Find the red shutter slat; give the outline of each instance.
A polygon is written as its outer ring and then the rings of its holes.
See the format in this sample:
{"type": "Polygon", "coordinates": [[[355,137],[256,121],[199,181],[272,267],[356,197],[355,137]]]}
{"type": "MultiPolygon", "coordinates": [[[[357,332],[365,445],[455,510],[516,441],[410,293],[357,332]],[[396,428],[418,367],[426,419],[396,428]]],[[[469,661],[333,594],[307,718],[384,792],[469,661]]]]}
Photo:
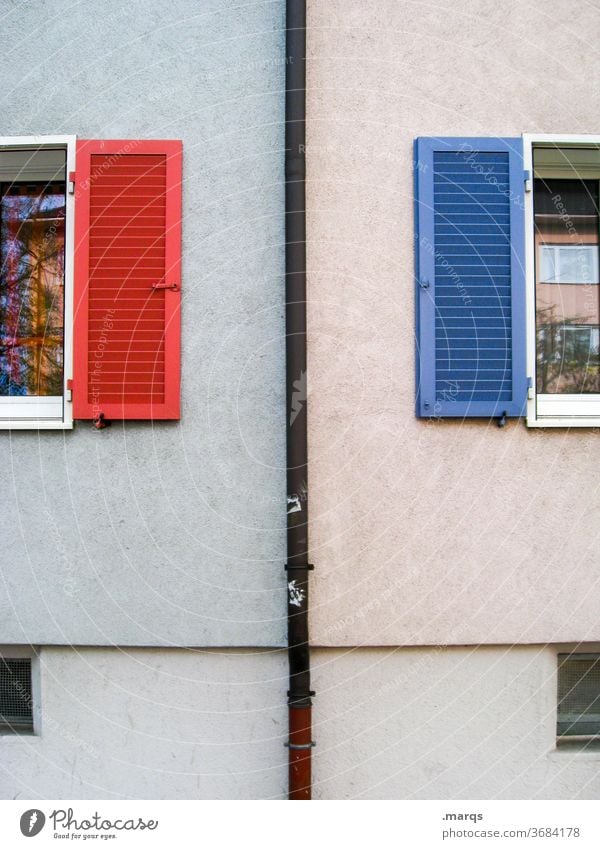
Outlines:
{"type": "Polygon", "coordinates": [[[73,412],[75,419],[94,419],[102,413],[106,419],[179,419],[180,313],[181,141],[97,141],[85,140],[77,143],[75,221],[75,294],[73,412]],[[156,284],[177,283],[177,290],[152,288],[156,284]]]}

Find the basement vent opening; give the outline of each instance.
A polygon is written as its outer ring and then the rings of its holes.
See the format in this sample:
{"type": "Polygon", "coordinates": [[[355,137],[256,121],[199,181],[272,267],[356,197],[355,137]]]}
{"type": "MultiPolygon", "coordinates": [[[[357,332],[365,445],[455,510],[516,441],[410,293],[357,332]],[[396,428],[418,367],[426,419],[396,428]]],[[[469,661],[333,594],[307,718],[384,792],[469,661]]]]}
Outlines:
{"type": "Polygon", "coordinates": [[[31,658],[10,658],[0,657],[0,733],[33,733],[32,683],[31,658]]]}
{"type": "Polygon", "coordinates": [[[600,654],[582,653],[558,654],[558,697],[557,736],[558,744],[600,742],[600,654]]]}

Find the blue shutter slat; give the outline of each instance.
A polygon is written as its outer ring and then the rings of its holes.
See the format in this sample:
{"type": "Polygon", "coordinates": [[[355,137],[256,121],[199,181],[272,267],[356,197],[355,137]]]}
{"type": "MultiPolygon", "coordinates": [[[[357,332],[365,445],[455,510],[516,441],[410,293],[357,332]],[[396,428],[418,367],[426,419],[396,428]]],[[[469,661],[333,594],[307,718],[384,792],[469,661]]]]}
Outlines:
{"type": "MultiPolygon", "coordinates": [[[[498,298],[495,296],[485,296],[481,298],[470,297],[470,310],[475,309],[484,309],[488,310],[491,308],[489,303],[490,299],[499,304],[503,309],[498,311],[498,315],[505,316],[508,321],[510,317],[509,311],[510,307],[510,297],[502,298],[498,298]]],[[[463,311],[462,301],[462,297],[447,297],[436,295],[436,307],[443,316],[445,307],[449,307],[448,313],[455,311],[458,306],[463,311]]]]}
{"type": "Polygon", "coordinates": [[[477,240],[486,235],[495,236],[502,240],[507,244],[510,244],[510,233],[509,229],[506,225],[483,223],[474,225],[472,224],[464,224],[459,221],[438,221],[436,228],[436,235],[443,236],[462,237],[472,249],[475,253],[477,246],[477,240]]]}
{"type": "MultiPolygon", "coordinates": [[[[452,264],[471,265],[485,264],[486,268],[503,260],[507,255],[510,256],[510,247],[507,245],[496,245],[484,246],[480,244],[478,246],[477,254],[469,253],[465,253],[465,247],[457,244],[453,244],[444,246],[444,253],[446,258],[453,257],[452,264]]],[[[443,247],[438,241],[438,247],[443,247]]]]}
{"type": "Polygon", "coordinates": [[[483,161],[480,151],[477,155],[477,161],[473,164],[457,159],[448,159],[438,155],[436,157],[436,162],[443,170],[439,171],[440,176],[445,176],[449,174],[473,174],[483,176],[490,166],[493,170],[494,176],[503,176],[508,177],[509,172],[509,168],[506,160],[500,160],[495,153],[489,160],[483,161]],[[480,166],[486,165],[485,169],[480,166]]]}
{"type": "MultiPolygon", "coordinates": [[[[473,359],[453,359],[452,364],[456,370],[472,373],[477,373],[487,371],[488,369],[495,370],[503,370],[506,366],[506,359],[502,360],[489,358],[473,359]]],[[[449,370],[449,359],[440,358],[436,360],[439,370],[449,370]]]]}
{"type": "MultiPolygon", "coordinates": [[[[437,239],[436,248],[458,248],[467,249],[473,253],[473,244],[472,240],[453,231],[451,239],[445,238],[437,239]]],[[[478,244],[476,255],[479,255],[481,249],[496,247],[500,248],[511,247],[505,236],[490,235],[478,244]]],[[[444,255],[447,257],[449,252],[444,251],[444,255]]]]}
{"type": "Polygon", "coordinates": [[[494,227],[488,232],[508,232],[509,223],[510,223],[508,215],[485,213],[469,213],[458,210],[450,210],[443,208],[438,210],[438,214],[441,218],[439,223],[461,228],[461,230],[466,230],[468,226],[473,228],[475,237],[479,235],[481,231],[474,229],[483,226],[489,226],[494,227]]]}
{"type": "Polygon", "coordinates": [[[525,359],[524,182],[521,139],[438,138],[416,140],[416,258],[418,342],[418,413],[423,416],[476,416],[523,415],[525,408],[527,388],[525,359]]]}
{"type": "MultiPolygon", "coordinates": [[[[466,330],[474,330],[473,321],[466,325],[464,316],[460,316],[457,318],[453,318],[445,319],[443,323],[439,317],[436,321],[436,326],[443,328],[445,327],[448,332],[455,329],[459,331],[462,327],[466,330]]],[[[478,327],[479,331],[487,326],[490,330],[495,329],[495,325],[484,321],[478,327]]]]}
{"type": "Polygon", "coordinates": [[[436,346],[436,358],[446,357],[445,358],[453,368],[455,360],[459,357],[469,356],[475,357],[478,351],[483,351],[487,348],[497,357],[501,357],[506,361],[510,348],[508,344],[499,344],[499,342],[505,343],[512,341],[499,336],[470,338],[451,336],[446,337],[440,344],[436,346]],[[490,345],[479,344],[481,339],[481,343],[487,342],[490,345]]]}
{"type": "Polygon", "coordinates": [[[463,216],[462,221],[466,218],[474,223],[480,223],[481,218],[491,217],[494,222],[501,220],[506,224],[510,224],[509,214],[506,210],[504,203],[479,201],[475,202],[471,201],[449,202],[444,199],[438,198],[438,202],[436,207],[436,211],[443,216],[463,216]]]}
{"type": "Polygon", "coordinates": [[[494,174],[494,181],[490,183],[482,183],[480,176],[471,174],[467,171],[463,173],[445,173],[434,178],[434,186],[445,196],[455,196],[459,195],[466,198],[481,198],[493,199],[498,189],[506,190],[510,183],[509,176],[505,174],[494,174]]]}

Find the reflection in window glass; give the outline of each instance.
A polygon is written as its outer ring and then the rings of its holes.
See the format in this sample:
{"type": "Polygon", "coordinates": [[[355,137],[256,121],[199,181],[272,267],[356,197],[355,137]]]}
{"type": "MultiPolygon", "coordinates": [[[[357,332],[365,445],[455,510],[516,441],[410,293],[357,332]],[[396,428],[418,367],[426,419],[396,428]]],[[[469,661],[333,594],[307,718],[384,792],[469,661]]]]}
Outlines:
{"type": "MultiPolygon", "coordinates": [[[[600,358],[598,342],[600,322],[598,179],[542,179],[536,174],[534,185],[537,357],[537,392],[543,394],[576,394],[600,392],[600,358]]],[[[568,158],[569,151],[565,150],[561,162],[568,158]]],[[[582,159],[582,150],[577,150],[578,156],[582,159]]]]}
{"type": "Polygon", "coordinates": [[[63,376],[64,251],[65,235],[65,184],[31,183],[0,184],[0,257],[1,263],[0,288],[0,396],[58,396],[62,394],[63,376]]]}
{"type": "Polygon", "coordinates": [[[577,246],[545,245],[541,244],[540,249],[540,268],[539,283],[552,283],[573,284],[598,283],[598,248],[594,246],[577,246]]]}

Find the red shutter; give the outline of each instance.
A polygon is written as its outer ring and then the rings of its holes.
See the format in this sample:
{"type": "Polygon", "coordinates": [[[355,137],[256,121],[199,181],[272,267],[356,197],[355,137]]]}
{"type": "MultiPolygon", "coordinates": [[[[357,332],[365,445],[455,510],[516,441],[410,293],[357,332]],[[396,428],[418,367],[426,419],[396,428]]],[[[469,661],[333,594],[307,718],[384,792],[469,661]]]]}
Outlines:
{"type": "Polygon", "coordinates": [[[107,141],[81,140],[77,142],[75,184],[74,341],[73,414],[75,419],[95,419],[102,413],[106,419],[178,419],[180,414],[179,389],[180,379],[181,141],[107,141]]]}

